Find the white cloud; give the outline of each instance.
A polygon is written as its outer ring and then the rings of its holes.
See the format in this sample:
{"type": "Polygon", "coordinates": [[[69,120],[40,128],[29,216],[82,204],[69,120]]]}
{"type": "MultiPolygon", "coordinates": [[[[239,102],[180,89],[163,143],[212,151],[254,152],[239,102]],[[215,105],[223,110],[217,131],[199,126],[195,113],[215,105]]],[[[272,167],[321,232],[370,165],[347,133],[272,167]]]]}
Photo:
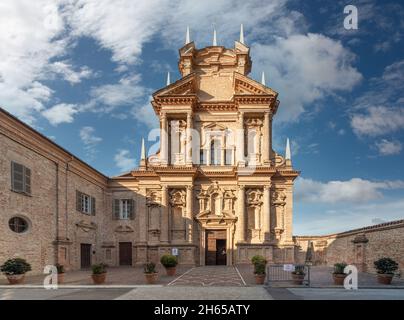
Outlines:
{"type": "Polygon", "coordinates": [[[395,155],[400,153],[402,149],[402,144],[398,141],[389,141],[386,139],[382,139],[382,140],[375,143],[376,146],[380,155],[388,156],[389,155],[395,155]]]}
{"type": "Polygon", "coordinates": [[[132,158],[130,154],[129,150],[124,149],[120,149],[114,157],[114,160],[116,165],[120,170],[124,171],[128,171],[134,168],[135,166],[135,158],[132,158]]]}
{"type": "Polygon", "coordinates": [[[304,110],[318,100],[337,91],[349,91],[363,78],[357,69],[352,66],[354,55],[348,50],[343,47],[341,43],[322,35],[310,33],[306,35],[292,35],[287,38],[279,38],[271,45],[256,44],[252,46],[252,54],[256,69],[265,70],[269,79],[269,85],[280,93],[281,106],[277,118],[284,121],[295,121],[304,110]]]}
{"type": "Polygon", "coordinates": [[[97,146],[101,141],[102,143],[102,138],[95,135],[95,130],[93,127],[89,126],[84,126],[86,127],[81,128],[80,133],[79,131],[80,138],[84,145],[84,148],[87,159],[90,161],[94,160],[95,157],[98,151],[97,150],[97,146]]]}
{"type": "Polygon", "coordinates": [[[95,145],[101,142],[102,140],[103,139],[94,135],[95,131],[94,127],[86,126],[80,130],[80,137],[82,141],[85,145],[95,145]]]}
{"type": "Polygon", "coordinates": [[[402,93],[404,89],[404,60],[400,60],[390,65],[385,68],[383,74],[379,77],[371,79],[369,89],[363,95],[356,99],[351,116],[351,126],[355,134],[359,136],[378,136],[398,131],[404,129],[404,111],[402,107],[403,102],[402,93]]]}
{"type": "Polygon", "coordinates": [[[299,178],[296,182],[296,194],[297,201],[317,203],[337,203],[341,202],[358,203],[365,202],[382,198],[383,196],[382,190],[397,189],[404,188],[404,181],[399,180],[395,181],[385,181],[379,182],[366,180],[359,178],[354,178],[344,181],[335,181],[323,182],[315,181],[311,179],[299,178]]]}
{"type": "Polygon", "coordinates": [[[84,79],[88,79],[94,76],[93,72],[90,68],[86,66],[82,66],[79,70],[75,71],[73,65],[67,61],[56,61],[49,65],[48,68],[50,73],[58,74],[65,80],[72,84],[80,83],[84,79]]]}
{"type": "Polygon", "coordinates": [[[61,103],[63,104],[58,104],[42,112],[43,116],[53,125],[57,125],[61,123],[70,123],[74,120],[73,116],[78,112],[77,107],[75,104],[69,104],[61,103]]]}
{"type": "Polygon", "coordinates": [[[159,127],[159,123],[158,118],[155,114],[153,109],[149,101],[151,101],[151,97],[145,104],[139,106],[135,106],[131,109],[131,113],[133,117],[134,118],[140,122],[144,123],[147,127],[151,129],[159,127]]]}
{"type": "Polygon", "coordinates": [[[72,33],[76,36],[87,36],[96,39],[101,46],[112,51],[112,60],[120,64],[131,64],[139,62],[139,58],[144,44],[152,39],[157,33],[161,36],[166,46],[176,50],[185,39],[185,26],[190,25],[192,39],[203,46],[207,45],[211,42],[212,30],[212,23],[216,23],[219,43],[228,45],[238,38],[238,34],[240,23],[244,24],[248,41],[255,37],[271,36],[275,34],[286,35],[296,31],[296,25],[302,26],[303,20],[301,14],[286,8],[287,0],[279,0],[268,2],[257,0],[245,2],[236,2],[232,0],[206,0],[202,2],[176,0],[172,1],[156,0],[140,1],[122,0],[113,2],[106,0],[93,1],[89,0],[81,0],[70,3],[64,10],[64,15],[72,28],[72,33]],[[264,27],[264,23],[268,23],[269,15],[271,19],[271,27],[264,27]]]}
{"type": "Polygon", "coordinates": [[[33,1],[22,1],[1,1],[0,6],[1,17],[0,22],[0,104],[6,109],[28,122],[34,122],[34,113],[41,110],[46,102],[50,99],[52,92],[50,88],[39,82],[42,77],[44,68],[51,58],[58,56],[65,50],[66,40],[60,36],[65,27],[58,11],[60,1],[47,1],[43,0],[33,1]]]}
{"type": "Polygon", "coordinates": [[[127,76],[121,78],[117,84],[107,84],[92,88],[90,93],[91,99],[89,103],[83,106],[83,109],[95,111],[110,112],[118,107],[123,106],[133,105],[139,102],[149,90],[140,84],[141,78],[139,74],[127,76]]]}
{"type": "Polygon", "coordinates": [[[392,108],[381,106],[372,106],[367,109],[365,113],[356,113],[352,115],[351,122],[351,126],[356,134],[358,135],[377,136],[393,132],[400,130],[404,128],[404,110],[401,108],[392,108]]]}

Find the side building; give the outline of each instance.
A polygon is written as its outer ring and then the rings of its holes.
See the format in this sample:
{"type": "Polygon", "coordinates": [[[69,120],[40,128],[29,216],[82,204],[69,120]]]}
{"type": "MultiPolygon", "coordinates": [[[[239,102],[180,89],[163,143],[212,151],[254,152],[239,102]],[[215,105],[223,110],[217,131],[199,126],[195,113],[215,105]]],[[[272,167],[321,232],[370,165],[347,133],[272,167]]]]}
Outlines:
{"type": "Polygon", "coordinates": [[[9,258],[18,257],[24,258],[31,263],[35,273],[41,273],[44,266],[58,262],[70,269],[77,269],[90,266],[96,259],[96,254],[102,242],[100,230],[110,216],[105,216],[110,206],[107,187],[108,178],[4,110],[0,108],[0,264],[9,258]]]}

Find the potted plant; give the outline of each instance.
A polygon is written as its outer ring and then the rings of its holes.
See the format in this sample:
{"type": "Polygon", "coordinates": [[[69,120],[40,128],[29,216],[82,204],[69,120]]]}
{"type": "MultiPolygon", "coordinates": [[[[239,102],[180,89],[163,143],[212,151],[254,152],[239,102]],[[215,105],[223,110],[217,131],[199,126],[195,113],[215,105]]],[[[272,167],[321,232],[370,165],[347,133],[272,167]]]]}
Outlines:
{"type": "Polygon", "coordinates": [[[104,283],[106,279],[107,269],[107,265],[103,263],[98,264],[92,265],[92,274],[91,276],[94,284],[102,284],[104,283]]]}
{"type": "Polygon", "coordinates": [[[160,260],[161,264],[165,267],[167,276],[174,276],[176,272],[176,267],[178,263],[177,257],[173,255],[167,254],[165,255],[163,255],[160,260]]]}
{"type": "Polygon", "coordinates": [[[398,268],[398,263],[390,258],[384,257],[374,262],[374,265],[377,271],[377,278],[379,283],[384,284],[391,284],[394,273],[398,268]]]}
{"type": "Polygon", "coordinates": [[[56,265],[57,273],[57,278],[58,284],[62,284],[64,281],[64,279],[65,269],[63,265],[57,263],[56,265]]]}
{"type": "Polygon", "coordinates": [[[297,265],[296,264],[294,272],[293,270],[292,273],[293,284],[300,285],[302,285],[305,277],[305,266],[303,265],[297,265]]]}
{"type": "Polygon", "coordinates": [[[156,270],[156,264],[152,262],[148,262],[150,263],[145,264],[144,268],[144,272],[146,280],[146,281],[148,284],[152,284],[156,283],[158,276],[158,274],[156,270]]]}
{"type": "Polygon", "coordinates": [[[1,264],[0,271],[5,274],[10,284],[20,284],[24,282],[26,272],[31,271],[31,266],[25,259],[19,258],[13,258],[15,259],[10,259],[6,261],[2,266],[1,264]]]}
{"type": "Polygon", "coordinates": [[[335,286],[336,285],[343,285],[344,283],[344,279],[346,278],[347,274],[344,273],[344,270],[347,265],[345,262],[340,262],[342,263],[338,263],[334,264],[333,278],[335,286]]]}
{"type": "Polygon", "coordinates": [[[256,283],[257,284],[264,284],[266,273],[265,271],[267,262],[265,258],[259,255],[255,255],[257,256],[252,257],[251,261],[254,266],[254,272],[256,283]]]}

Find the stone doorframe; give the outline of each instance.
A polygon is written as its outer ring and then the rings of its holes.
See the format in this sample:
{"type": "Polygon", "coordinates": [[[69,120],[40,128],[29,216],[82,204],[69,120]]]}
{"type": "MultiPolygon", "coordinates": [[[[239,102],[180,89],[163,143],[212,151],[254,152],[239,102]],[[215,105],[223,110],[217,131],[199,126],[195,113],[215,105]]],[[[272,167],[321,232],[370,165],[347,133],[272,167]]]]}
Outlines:
{"type": "Polygon", "coordinates": [[[233,265],[235,244],[234,242],[235,228],[235,223],[237,220],[237,218],[220,216],[197,216],[196,219],[198,222],[200,238],[199,248],[200,260],[200,265],[207,265],[205,260],[206,256],[206,232],[212,230],[226,230],[226,265],[233,265]]]}

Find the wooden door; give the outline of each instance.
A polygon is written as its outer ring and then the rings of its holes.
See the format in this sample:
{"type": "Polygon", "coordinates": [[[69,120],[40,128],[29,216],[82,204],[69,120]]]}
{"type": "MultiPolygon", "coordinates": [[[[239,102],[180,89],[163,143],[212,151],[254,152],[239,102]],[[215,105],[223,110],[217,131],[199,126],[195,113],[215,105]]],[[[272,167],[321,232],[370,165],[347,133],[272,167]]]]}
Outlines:
{"type": "Polygon", "coordinates": [[[226,265],[226,230],[207,230],[206,233],[206,244],[205,249],[206,247],[205,264],[208,265],[226,265]]]}
{"type": "Polygon", "coordinates": [[[130,242],[120,242],[119,245],[119,263],[122,267],[122,265],[127,265],[131,266],[132,264],[132,243],[130,242]]]}
{"type": "Polygon", "coordinates": [[[86,269],[91,267],[91,244],[89,244],[81,243],[80,248],[81,269],[86,269]]]}
{"type": "Polygon", "coordinates": [[[226,256],[227,258],[226,251],[226,239],[216,239],[216,265],[226,265],[226,256]]]}

